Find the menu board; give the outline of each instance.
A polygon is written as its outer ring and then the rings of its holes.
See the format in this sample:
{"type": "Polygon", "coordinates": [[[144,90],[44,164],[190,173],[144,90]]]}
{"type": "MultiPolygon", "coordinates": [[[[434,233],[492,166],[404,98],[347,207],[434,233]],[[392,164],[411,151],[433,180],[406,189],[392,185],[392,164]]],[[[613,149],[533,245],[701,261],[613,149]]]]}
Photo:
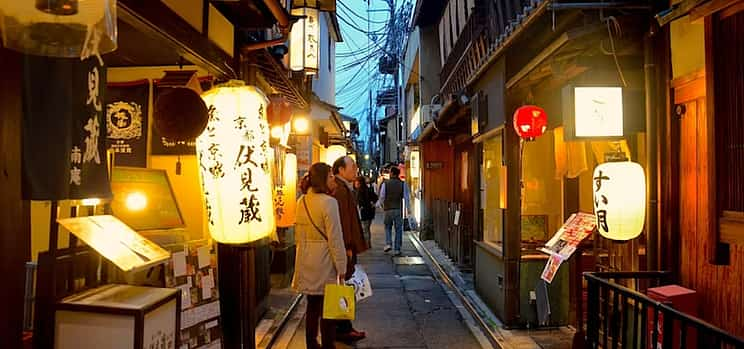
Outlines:
{"type": "Polygon", "coordinates": [[[538,249],[540,251],[550,255],[550,257],[542,274],[542,279],[549,283],[551,283],[562,262],[571,257],[578,247],[580,243],[592,233],[596,227],[596,220],[593,214],[580,212],[571,215],[556,233],[543,247],[538,249]]]}
{"type": "Polygon", "coordinates": [[[156,244],[140,235],[114,216],[106,215],[92,216],[58,219],[57,222],[122,270],[126,272],[141,270],[163,262],[170,258],[170,253],[156,244]]]}
{"type": "Polygon", "coordinates": [[[147,230],[180,228],[184,226],[184,222],[178,206],[165,170],[124,167],[114,167],[112,171],[111,188],[114,196],[111,205],[113,214],[133,228],[138,231],[147,230]]]}

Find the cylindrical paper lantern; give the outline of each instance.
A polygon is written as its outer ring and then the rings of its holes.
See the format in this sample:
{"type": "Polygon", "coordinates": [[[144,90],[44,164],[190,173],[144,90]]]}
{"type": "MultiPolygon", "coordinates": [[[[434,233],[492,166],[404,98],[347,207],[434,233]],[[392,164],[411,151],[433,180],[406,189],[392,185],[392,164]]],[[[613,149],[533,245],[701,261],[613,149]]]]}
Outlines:
{"type": "Polygon", "coordinates": [[[261,91],[253,86],[246,86],[239,82],[230,82],[224,86],[212,89],[202,96],[211,110],[206,129],[196,140],[197,151],[208,219],[209,232],[217,242],[238,244],[251,242],[266,237],[274,230],[275,222],[272,194],[273,186],[270,165],[269,128],[266,116],[267,99],[261,91]]]}
{"type": "Polygon", "coordinates": [[[641,234],[644,225],[646,204],[646,187],[644,170],[639,164],[627,161],[623,162],[611,162],[600,164],[595,168],[593,178],[594,200],[594,207],[598,230],[601,235],[608,239],[625,241],[635,238],[641,234]]]}
{"type": "Polygon", "coordinates": [[[277,219],[277,227],[285,228],[294,225],[296,220],[297,181],[297,159],[296,154],[286,153],[283,169],[283,185],[277,186],[282,192],[274,198],[277,200],[277,204],[275,208],[277,219]]]}
{"type": "Polygon", "coordinates": [[[346,149],[344,146],[338,145],[332,145],[327,148],[326,153],[326,158],[325,162],[330,165],[332,166],[335,161],[339,158],[347,155],[346,149]]]}
{"type": "Polygon", "coordinates": [[[65,57],[79,57],[86,58],[101,55],[115,50],[117,46],[116,0],[5,0],[0,3],[0,32],[2,32],[3,46],[23,53],[42,56],[65,57]]]}

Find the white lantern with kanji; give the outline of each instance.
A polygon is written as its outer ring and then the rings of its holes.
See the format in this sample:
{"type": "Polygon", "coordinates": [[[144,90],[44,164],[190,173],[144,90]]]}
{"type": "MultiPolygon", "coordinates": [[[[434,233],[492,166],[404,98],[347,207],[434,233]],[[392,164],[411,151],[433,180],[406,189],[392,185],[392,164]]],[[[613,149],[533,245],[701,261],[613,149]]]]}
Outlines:
{"type": "Polygon", "coordinates": [[[273,183],[270,165],[269,129],[266,114],[268,100],[260,90],[253,86],[245,86],[241,81],[232,81],[226,85],[212,89],[202,95],[209,109],[209,119],[206,129],[196,140],[196,145],[205,200],[209,230],[212,238],[219,242],[236,244],[252,242],[268,236],[275,228],[274,208],[272,194],[273,183]]]}
{"type": "Polygon", "coordinates": [[[645,221],[646,199],[646,186],[644,170],[639,164],[627,161],[621,162],[610,162],[601,164],[596,167],[593,174],[594,208],[598,231],[603,237],[614,240],[625,241],[636,238],[642,233],[645,221]]]}
{"type": "Polygon", "coordinates": [[[275,206],[277,223],[277,227],[286,228],[295,224],[296,216],[297,184],[297,159],[296,154],[286,153],[283,167],[283,184],[277,187],[277,191],[282,190],[276,193],[275,201],[275,206]]]}
{"type": "Polygon", "coordinates": [[[319,65],[320,39],[320,35],[319,10],[313,6],[303,6],[291,9],[291,14],[297,16],[304,16],[293,25],[290,35],[290,68],[294,71],[304,71],[308,75],[313,75],[317,73],[319,65]]]}

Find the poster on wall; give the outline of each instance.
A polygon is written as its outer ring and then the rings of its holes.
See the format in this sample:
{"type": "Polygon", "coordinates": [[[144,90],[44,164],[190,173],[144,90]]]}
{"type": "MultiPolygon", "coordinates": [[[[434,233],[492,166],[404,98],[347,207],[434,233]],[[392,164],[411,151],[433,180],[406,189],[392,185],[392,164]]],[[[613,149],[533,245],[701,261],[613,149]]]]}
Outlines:
{"type": "Polygon", "coordinates": [[[105,144],[106,126],[103,107],[106,93],[106,68],[98,57],[70,58],[58,58],[35,56],[25,56],[24,61],[25,77],[23,83],[23,126],[22,130],[23,198],[31,200],[52,200],[98,198],[107,198],[111,196],[108,175],[105,144]]]}
{"type": "Polygon", "coordinates": [[[105,108],[107,128],[107,148],[115,153],[114,162],[116,166],[141,167],[147,167],[147,142],[148,120],[148,100],[150,88],[148,79],[129,82],[115,83],[109,83],[107,87],[106,108],[105,108]]]}
{"type": "MultiPolygon", "coordinates": [[[[196,155],[196,139],[191,139],[184,141],[177,141],[161,136],[156,127],[152,127],[151,150],[151,155],[196,155]]],[[[202,90],[205,92],[212,88],[213,82],[213,77],[201,77],[199,79],[202,90]]],[[[164,88],[170,88],[168,87],[158,87],[156,79],[153,86],[153,104],[157,99],[160,91],[164,88]]]]}
{"type": "Polygon", "coordinates": [[[183,245],[174,245],[169,248],[172,252],[171,259],[167,262],[165,277],[166,287],[177,288],[181,290],[181,313],[180,336],[181,349],[208,348],[222,348],[222,327],[220,321],[220,311],[217,281],[217,259],[215,245],[200,240],[183,245]]]}

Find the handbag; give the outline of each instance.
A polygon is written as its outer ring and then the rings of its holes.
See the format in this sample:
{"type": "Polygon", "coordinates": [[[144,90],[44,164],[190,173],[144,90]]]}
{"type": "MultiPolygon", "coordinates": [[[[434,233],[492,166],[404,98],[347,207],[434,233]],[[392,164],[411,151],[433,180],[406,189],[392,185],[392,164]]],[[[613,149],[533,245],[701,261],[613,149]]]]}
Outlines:
{"type": "Polygon", "coordinates": [[[332,320],[355,320],[355,292],[353,287],[339,284],[327,284],[325,288],[323,307],[323,313],[322,318],[332,320]]]}
{"type": "Polygon", "coordinates": [[[364,270],[361,265],[356,265],[355,271],[350,279],[345,283],[354,287],[355,295],[355,301],[359,302],[373,295],[372,287],[368,276],[364,270]]]}

